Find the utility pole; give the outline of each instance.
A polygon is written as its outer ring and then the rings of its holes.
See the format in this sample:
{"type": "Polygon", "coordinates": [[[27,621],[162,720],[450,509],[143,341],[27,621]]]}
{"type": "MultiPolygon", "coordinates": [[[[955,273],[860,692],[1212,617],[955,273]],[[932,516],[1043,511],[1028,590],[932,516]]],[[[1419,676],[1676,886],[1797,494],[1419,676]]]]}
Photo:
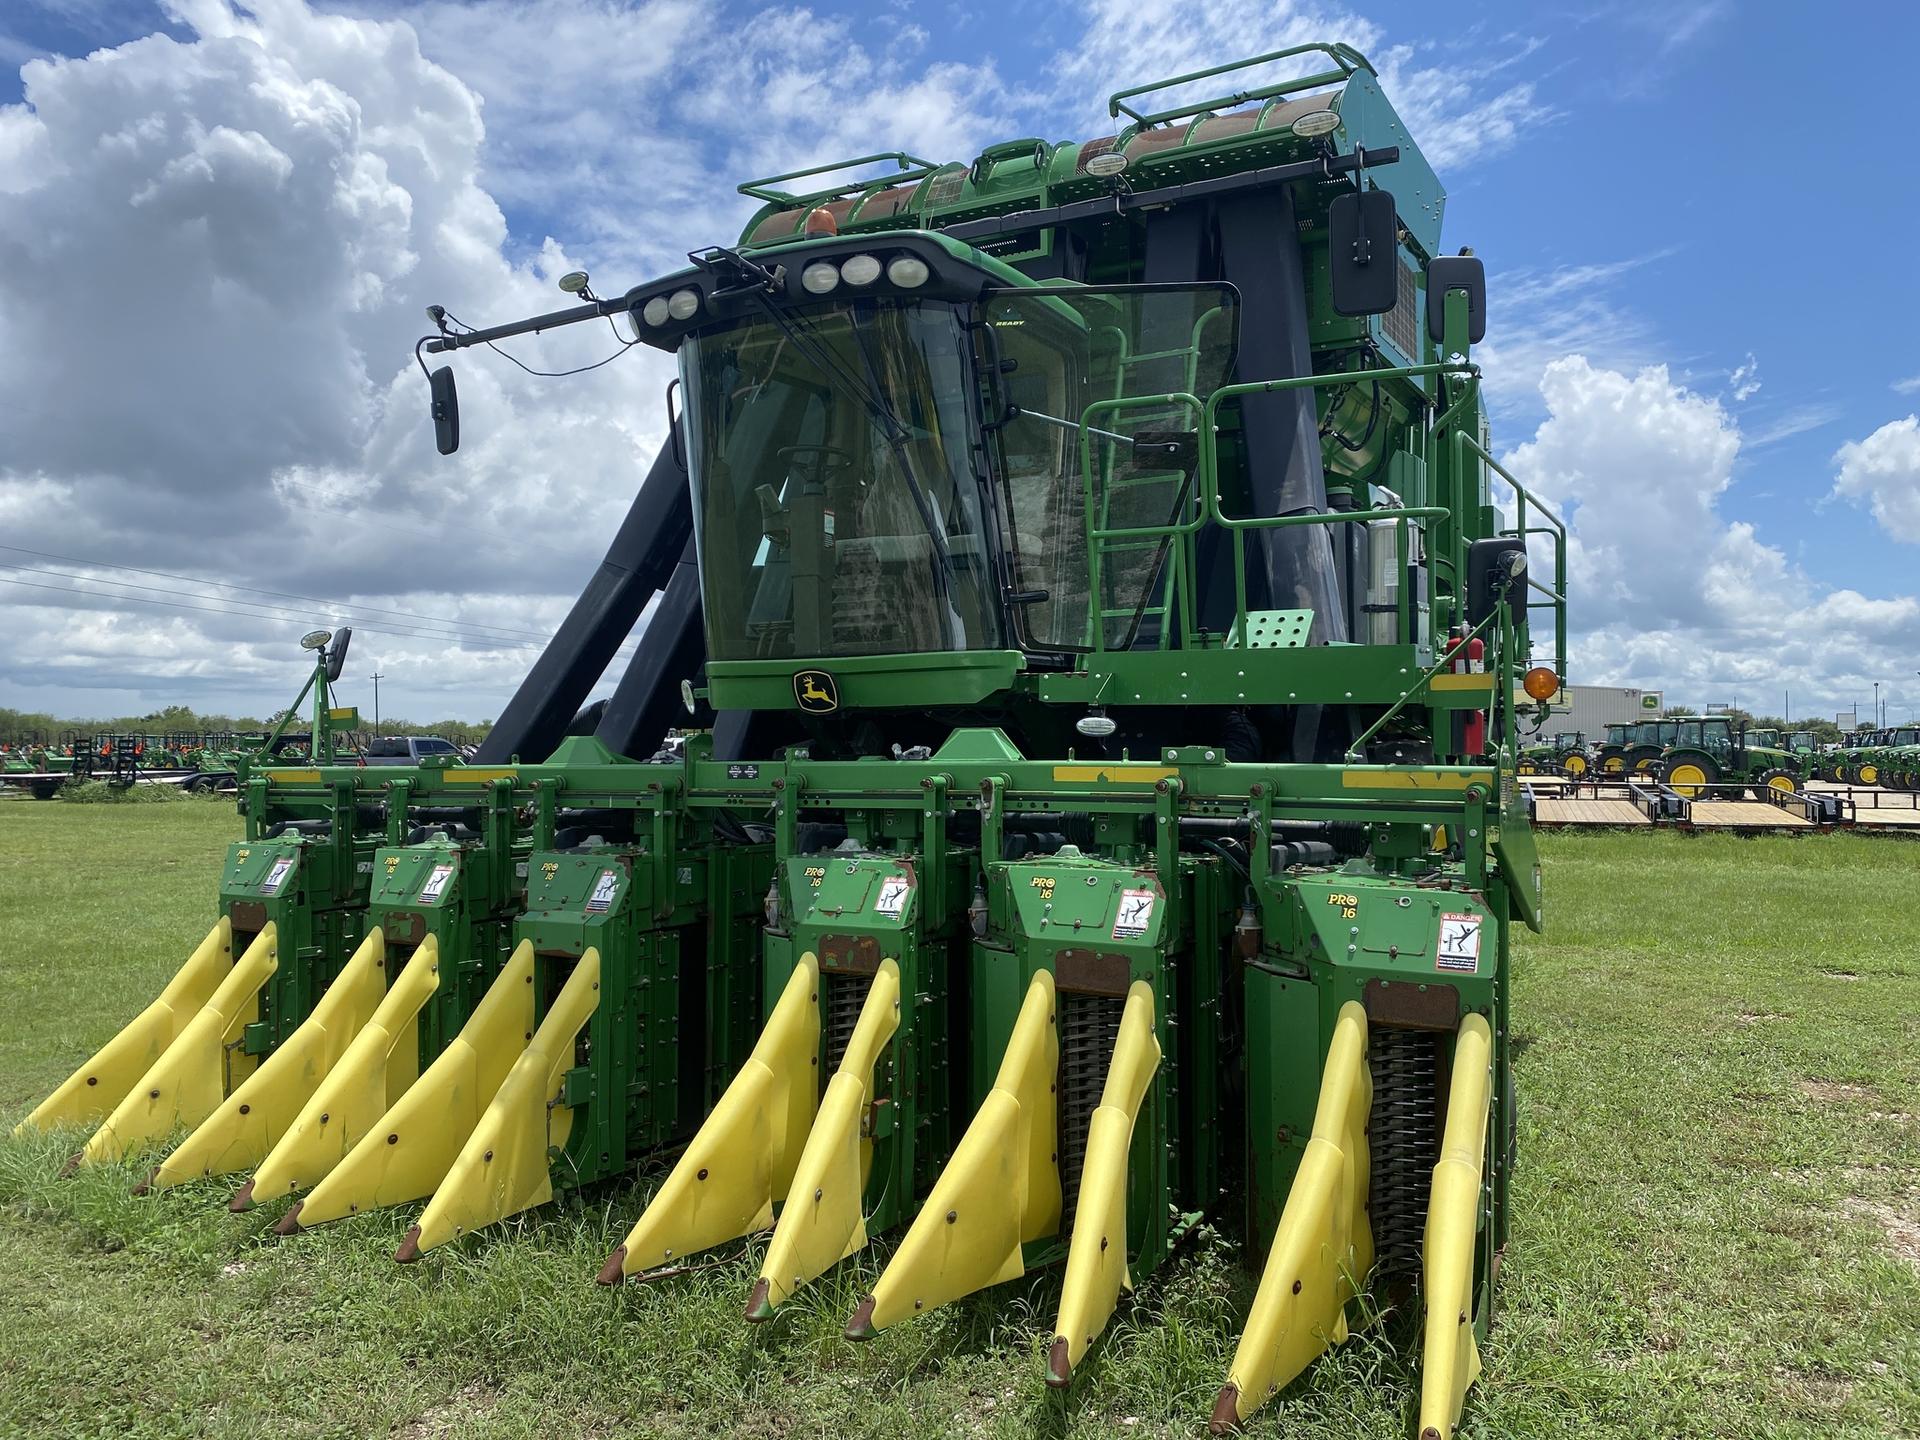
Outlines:
{"type": "Polygon", "coordinates": [[[1884,728],[1884,715],[1881,707],[1880,696],[1880,682],[1876,680],[1873,684],[1874,690],[1874,711],[1876,728],[1884,728]]]}
{"type": "Polygon", "coordinates": [[[376,671],[370,677],[374,687],[374,732],[377,737],[380,733],[379,682],[384,676],[383,672],[376,671]]]}

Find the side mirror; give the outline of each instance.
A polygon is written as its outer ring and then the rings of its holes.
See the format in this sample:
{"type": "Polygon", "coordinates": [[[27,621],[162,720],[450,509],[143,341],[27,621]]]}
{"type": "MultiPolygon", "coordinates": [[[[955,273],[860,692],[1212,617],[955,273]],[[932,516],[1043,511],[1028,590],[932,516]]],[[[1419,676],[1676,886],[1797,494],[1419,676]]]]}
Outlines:
{"type": "Polygon", "coordinates": [[[1434,258],[1427,266],[1427,323],[1430,336],[1436,344],[1443,343],[1444,300],[1449,289],[1465,289],[1468,295],[1469,327],[1468,342],[1477,345],[1484,337],[1486,326],[1486,289],[1484,263],[1475,255],[1434,258]]]}
{"type": "Polygon", "coordinates": [[[430,379],[431,397],[431,415],[435,425],[437,450],[442,455],[454,453],[459,446],[459,416],[457,392],[454,373],[449,366],[443,366],[431,373],[430,379]]]}
{"type": "Polygon", "coordinates": [[[337,682],[343,671],[352,634],[351,627],[343,627],[335,633],[328,655],[326,674],[329,683],[337,682]]]}
{"type": "Polygon", "coordinates": [[[1347,192],[1333,201],[1329,208],[1329,271],[1333,310],[1348,317],[1386,313],[1394,308],[1398,297],[1398,225],[1393,195],[1388,191],[1347,192]]]}
{"type": "Polygon", "coordinates": [[[1526,584],[1527,556],[1524,542],[1516,538],[1497,537],[1473,541],[1468,548],[1467,571],[1466,618],[1470,625],[1477,626],[1490,615],[1503,600],[1507,600],[1512,586],[1526,584]]]}

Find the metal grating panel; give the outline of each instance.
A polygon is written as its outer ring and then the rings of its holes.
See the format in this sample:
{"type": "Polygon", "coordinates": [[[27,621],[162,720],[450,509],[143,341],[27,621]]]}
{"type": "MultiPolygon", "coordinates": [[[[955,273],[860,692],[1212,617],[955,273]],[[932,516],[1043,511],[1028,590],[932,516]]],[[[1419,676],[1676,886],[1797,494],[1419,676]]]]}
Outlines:
{"type": "MultiPolygon", "coordinates": [[[[1248,611],[1245,648],[1252,649],[1283,648],[1304,648],[1308,643],[1314,612],[1309,609],[1281,610],[1248,611]]],[[[1237,637],[1229,637],[1229,646],[1237,644],[1237,637]]]]}
{"type": "Polygon", "coordinates": [[[1420,310],[1417,277],[1412,267],[1402,258],[1398,268],[1398,286],[1395,306],[1383,317],[1382,328],[1385,339],[1400,351],[1401,357],[1409,363],[1418,363],[1421,356],[1418,323],[1420,310]]]}

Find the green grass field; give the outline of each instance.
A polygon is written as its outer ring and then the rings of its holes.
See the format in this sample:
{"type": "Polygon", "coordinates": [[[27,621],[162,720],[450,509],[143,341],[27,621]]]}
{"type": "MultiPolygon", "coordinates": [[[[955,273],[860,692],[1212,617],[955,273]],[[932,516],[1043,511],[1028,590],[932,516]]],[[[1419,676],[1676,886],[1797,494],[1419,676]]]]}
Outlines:
{"type": "MultiPolygon", "coordinates": [[[[1498,1319],[1462,1433],[1473,1437],[1920,1436],[1920,934],[1913,922],[1920,849],[1899,841],[1836,836],[1794,840],[1635,834],[1544,838],[1552,934],[1525,938],[1515,966],[1521,1164],[1498,1319]]],[[[268,1233],[279,1207],[230,1216],[226,1187],[194,1186],[142,1201],[128,1194],[143,1165],[54,1178],[70,1143],[0,1140],[0,1436],[603,1436],[1200,1435],[1252,1288],[1235,1248],[1206,1238],[1164,1269],[1123,1312],[1064,1404],[1041,1384],[1057,1276],[1034,1277],[851,1347],[838,1330],[877,1267],[872,1257],[840,1268],[763,1328],[739,1321],[758,1255],[735,1256],[660,1285],[599,1290],[591,1278],[639,1208],[634,1188],[594,1192],[585,1207],[527,1217],[400,1268],[390,1261],[410,1214],[374,1214],[280,1243],[268,1233]]],[[[228,805],[77,806],[0,804],[0,1120],[9,1125],[151,997],[210,921],[216,861],[236,822],[228,805]]],[[[1417,1384],[1389,1325],[1324,1361],[1257,1417],[1253,1435],[1398,1440],[1409,1434],[1417,1384]]]]}

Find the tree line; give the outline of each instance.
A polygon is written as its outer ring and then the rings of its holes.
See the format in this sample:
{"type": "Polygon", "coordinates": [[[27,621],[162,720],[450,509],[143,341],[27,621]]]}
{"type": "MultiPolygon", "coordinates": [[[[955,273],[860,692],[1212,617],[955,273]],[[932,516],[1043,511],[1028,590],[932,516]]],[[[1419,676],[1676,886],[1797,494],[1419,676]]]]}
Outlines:
{"type": "MultiPolygon", "coordinates": [[[[0,744],[44,743],[57,745],[70,736],[86,737],[108,733],[164,735],[177,733],[202,734],[267,730],[285,713],[278,710],[264,717],[201,713],[187,706],[172,706],[142,715],[76,719],[0,706],[0,744]]],[[[478,744],[489,733],[492,719],[472,722],[449,719],[425,724],[382,718],[379,734],[396,736],[438,735],[460,745],[478,744]]],[[[304,716],[295,718],[291,730],[307,730],[304,716]]]]}

